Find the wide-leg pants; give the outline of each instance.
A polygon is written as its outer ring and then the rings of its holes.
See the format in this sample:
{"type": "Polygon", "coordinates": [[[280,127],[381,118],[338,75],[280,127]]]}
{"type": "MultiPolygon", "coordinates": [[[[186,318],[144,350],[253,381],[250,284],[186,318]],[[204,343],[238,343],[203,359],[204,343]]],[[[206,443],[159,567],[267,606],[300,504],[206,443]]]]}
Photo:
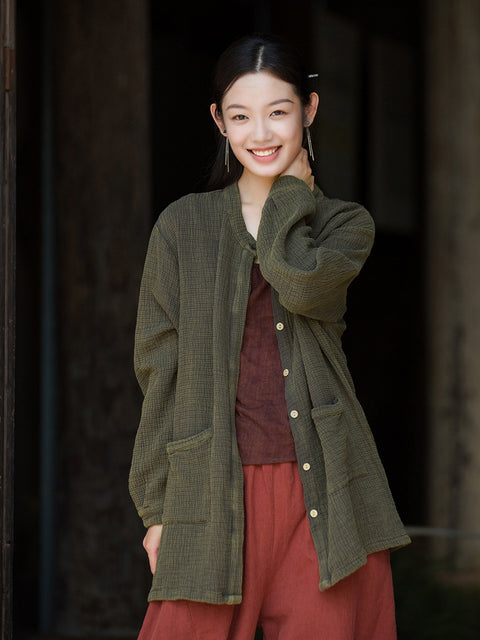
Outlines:
{"type": "Polygon", "coordinates": [[[263,629],[264,640],[396,640],[395,614],[389,552],[384,551],[371,554],[364,566],[326,591],[319,591],[319,567],[305,509],[302,484],[296,462],[244,466],[245,506],[244,570],[243,579],[242,603],[238,605],[219,605],[182,600],[150,602],[138,640],[253,640],[258,625],[263,629]]]}

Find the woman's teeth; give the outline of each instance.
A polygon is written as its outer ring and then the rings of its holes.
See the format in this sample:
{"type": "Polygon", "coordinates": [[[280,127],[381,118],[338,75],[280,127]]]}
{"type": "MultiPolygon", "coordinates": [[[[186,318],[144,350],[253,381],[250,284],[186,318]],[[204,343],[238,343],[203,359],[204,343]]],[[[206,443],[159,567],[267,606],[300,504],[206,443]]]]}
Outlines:
{"type": "Polygon", "coordinates": [[[265,150],[258,150],[252,149],[251,151],[254,155],[258,156],[263,157],[271,155],[275,153],[279,147],[276,147],[271,149],[265,150]]]}

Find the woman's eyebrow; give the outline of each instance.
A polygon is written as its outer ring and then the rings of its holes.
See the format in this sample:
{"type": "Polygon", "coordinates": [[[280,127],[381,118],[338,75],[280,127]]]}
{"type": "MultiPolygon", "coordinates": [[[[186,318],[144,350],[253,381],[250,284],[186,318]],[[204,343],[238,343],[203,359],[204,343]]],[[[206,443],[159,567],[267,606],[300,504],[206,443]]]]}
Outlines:
{"type": "MultiPolygon", "coordinates": [[[[294,104],[294,101],[290,99],[286,98],[282,98],[274,101],[265,106],[269,107],[274,106],[283,103],[287,102],[293,104],[294,104]]],[[[227,106],[225,110],[233,109],[237,109],[246,110],[249,108],[244,105],[234,104],[230,104],[232,105],[227,106]]]]}

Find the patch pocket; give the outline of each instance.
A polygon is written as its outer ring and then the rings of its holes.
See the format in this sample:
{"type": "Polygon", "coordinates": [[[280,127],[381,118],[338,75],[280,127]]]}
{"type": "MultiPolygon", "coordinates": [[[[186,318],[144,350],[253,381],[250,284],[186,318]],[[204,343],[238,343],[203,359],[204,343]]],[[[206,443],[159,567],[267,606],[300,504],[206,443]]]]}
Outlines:
{"type": "Polygon", "coordinates": [[[181,440],[174,441],[167,444],[167,452],[169,460],[169,469],[162,520],[163,524],[174,523],[198,523],[207,521],[210,509],[210,462],[211,442],[213,431],[211,427],[199,433],[181,440]]]}
{"type": "Polygon", "coordinates": [[[361,447],[354,447],[346,427],[342,403],[338,401],[336,403],[312,408],[311,415],[321,443],[324,457],[327,487],[327,492],[331,493],[347,485],[350,481],[367,473],[361,447]]]}

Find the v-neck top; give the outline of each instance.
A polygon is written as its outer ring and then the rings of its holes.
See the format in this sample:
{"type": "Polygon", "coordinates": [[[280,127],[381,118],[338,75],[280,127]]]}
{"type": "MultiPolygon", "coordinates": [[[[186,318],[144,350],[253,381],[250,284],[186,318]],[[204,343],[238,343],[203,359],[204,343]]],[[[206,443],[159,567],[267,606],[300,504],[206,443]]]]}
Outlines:
{"type": "Polygon", "coordinates": [[[235,415],[235,421],[238,447],[242,464],[269,464],[296,460],[295,446],[288,417],[284,378],[289,375],[289,369],[283,369],[274,324],[271,288],[261,273],[259,264],[253,263],[251,278],[251,288],[248,303],[241,351],[235,415]]]}

